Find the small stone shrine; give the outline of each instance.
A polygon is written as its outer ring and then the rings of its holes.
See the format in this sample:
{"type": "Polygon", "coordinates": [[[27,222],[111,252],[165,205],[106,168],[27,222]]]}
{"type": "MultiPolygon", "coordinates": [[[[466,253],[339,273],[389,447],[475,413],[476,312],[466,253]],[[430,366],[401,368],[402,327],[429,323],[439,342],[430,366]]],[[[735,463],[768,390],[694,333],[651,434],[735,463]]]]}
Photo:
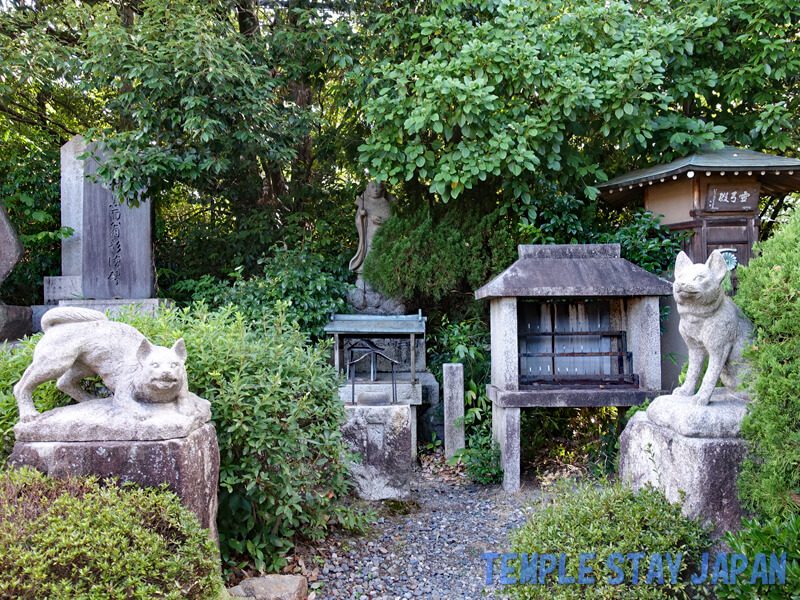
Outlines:
{"type": "MultiPolygon", "coordinates": [[[[9,219],[4,205],[0,200],[0,285],[4,281],[22,257],[24,250],[15,230],[9,219]]],[[[32,314],[29,306],[10,306],[0,302],[0,342],[7,340],[20,338],[31,333],[32,323],[32,314]]]]}
{"type": "Polygon", "coordinates": [[[637,489],[645,485],[659,487],[671,502],[683,501],[683,514],[714,524],[716,536],[737,528],[744,513],[739,503],[736,486],[740,465],[746,454],[745,441],[739,438],[741,422],[747,410],[748,395],[739,389],[746,366],[742,359],[742,349],[750,341],[751,325],[720,286],[727,269],[720,252],[714,251],[705,263],[695,264],[682,252],[676,260],[674,294],[680,317],[680,331],[689,349],[689,364],[685,383],[670,394],[657,397],[645,411],[636,413],[623,431],[620,442],[620,476],[637,489]],[[700,375],[707,356],[709,365],[701,381],[700,375]],[[726,388],[715,387],[720,379],[726,388]]]}
{"type": "Polygon", "coordinates": [[[520,409],[530,407],[633,406],[662,394],[659,343],[659,296],[670,293],[670,283],[621,258],[619,244],[594,245],[519,245],[519,260],[476,292],[476,299],[490,299],[491,379],[486,392],[492,402],[493,435],[500,447],[504,489],[512,494],[520,487],[520,409]]]}
{"type": "Polygon", "coordinates": [[[82,137],[76,135],[61,148],[61,226],[73,228],[73,235],[62,240],[62,276],[46,277],[44,281],[45,306],[33,308],[38,317],[51,306],[80,306],[106,311],[137,303],[142,310],[154,311],[160,300],[153,298],[154,278],[152,254],[150,200],[143,197],[137,207],[121,204],[115,199],[112,191],[93,178],[105,156],[95,143],[88,145],[82,137]]]}
{"type": "Polygon", "coordinates": [[[14,388],[21,421],[13,428],[16,440],[9,462],[13,466],[30,466],[54,477],[91,474],[103,478],[118,477],[121,482],[132,482],[142,486],[157,487],[165,483],[198,518],[216,540],[217,489],[220,458],[215,429],[210,422],[210,403],[189,392],[185,367],[186,349],[182,339],[169,348],[154,346],[136,329],[126,324],[108,321],[105,314],[93,310],[71,307],[55,307],[42,317],[43,334],[34,351],[33,361],[14,388]],[[33,391],[41,384],[56,378],[58,388],[78,403],[39,413],[34,408],[33,391]],[[112,395],[108,397],[93,396],[80,385],[81,379],[98,375],[112,395]]]}

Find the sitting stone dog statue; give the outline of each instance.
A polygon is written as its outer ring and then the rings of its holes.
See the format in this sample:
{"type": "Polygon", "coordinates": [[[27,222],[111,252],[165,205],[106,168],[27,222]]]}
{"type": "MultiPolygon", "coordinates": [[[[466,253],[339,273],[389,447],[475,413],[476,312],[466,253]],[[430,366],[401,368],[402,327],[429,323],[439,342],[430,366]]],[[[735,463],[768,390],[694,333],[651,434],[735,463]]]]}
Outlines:
{"type": "MultiPolygon", "coordinates": [[[[43,336],[34,349],[33,361],[14,388],[21,424],[40,420],[51,413],[65,411],[63,421],[92,419],[101,412],[110,418],[139,422],[147,420],[181,422],[184,427],[191,421],[191,427],[208,421],[210,417],[210,403],[189,392],[185,364],[187,353],[183,339],[179,339],[171,348],[152,345],[136,328],[123,323],[108,321],[106,315],[97,311],[73,307],[57,307],[48,311],[42,318],[43,336]],[[87,410],[75,411],[76,406],[61,407],[40,415],[34,406],[33,391],[38,385],[57,378],[57,388],[81,404],[88,403],[87,410]],[[112,399],[94,397],[80,386],[81,380],[97,374],[113,395],[112,399]]],[[[70,424],[70,432],[80,426],[70,424]]]]}
{"type": "Polygon", "coordinates": [[[694,264],[684,252],[679,252],[674,271],[673,293],[680,319],[679,331],[687,346],[689,355],[687,375],[684,383],[673,391],[673,395],[692,396],[696,405],[708,405],[719,378],[730,394],[735,396],[746,368],[742,360],[742,351],[752,335],[752,325],[725,292],[721,284],[727,272],[727,266],[721,253],[715,249],[705,263],[694,264]],[[699,389],[697,389],[706,355],[709,359],[706,372],[699,389]]]}

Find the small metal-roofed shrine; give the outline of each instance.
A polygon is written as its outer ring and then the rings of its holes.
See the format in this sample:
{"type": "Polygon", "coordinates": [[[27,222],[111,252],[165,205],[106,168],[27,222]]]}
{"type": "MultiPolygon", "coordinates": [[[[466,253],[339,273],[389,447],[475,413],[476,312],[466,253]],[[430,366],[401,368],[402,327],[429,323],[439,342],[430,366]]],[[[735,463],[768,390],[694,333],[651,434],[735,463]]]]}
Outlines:
{"type": "Polygon", "coordinates": [[[416,405],[422,403],[422,395],[417,372],[425,369],[425,335],[427,318],[419,310],[418,314],[398,315],[333,314],[324,331],[334,337],[334,367],[346,375],[351,387],[347,394],[347,400],[351,401],[358,394],[355,390],[372,392],[388,384],[392,401],[398,401],[416,405]]]}
{"type": "Polygon", "coordinates": [[[490,300],[491,354],[491,382],[487,387],[487,394],[492,401],[494,438],[500,444],[505,491],[514,492],[519,488],[519,432],[521,407],[633,406],[662,394],[659,312],[659,296],[672,294],[672,284],[621,258],[620,244],[596,245],[520,245],[518,261],[474,293],[476,298],[490,300]]]}
{"type": "Polygon", "coordinates": [[[603,183],[596,184],[604,201],[615,207],[640,205],[657,215],[663,215],[660,222],[673,231],[690,231],[695,234],[684,242],[684,250],[694,262],[704,262],[714,249],[733,252],[740,264],[747,265],[752,255],[753,244],[758,240],[760,225],[758,204],[760,196],[780,197],[792,192],[800,191],[800,160],[727,146],[720,149],[707,149],[668,163],[630,172],[603,183]]]}

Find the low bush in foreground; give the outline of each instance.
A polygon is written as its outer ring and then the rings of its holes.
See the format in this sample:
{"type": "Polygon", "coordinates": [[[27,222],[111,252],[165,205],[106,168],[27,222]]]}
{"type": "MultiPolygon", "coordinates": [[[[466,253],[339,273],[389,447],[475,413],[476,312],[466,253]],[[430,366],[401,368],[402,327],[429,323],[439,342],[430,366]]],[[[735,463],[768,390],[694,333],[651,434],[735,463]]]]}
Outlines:
{"type": "MultiPolygon", "coordinates": [[[[708,541],[707,534],[698,522],[683,517],[680,506],[669,503],[662,493],[652,488],[644,488],[637,492],[618,484],[601,486],[581,482],[575,490],[565,481],[551,504],[542,507],[513,537],[512,552],[538,555],[551,554],[558,560],[564,554],[563,576],[579,580],[580,555],[594,553],[595,557],[584,562],[592,568],[593,584],[557,584],[559,565],[546,578],[544,584],[509,585],[505,588],[514,598],[528,600],[539,599],[582,600],[601,599],[656,599],[677,597],[688,588],[689,575],[696,572],[695,566],[708,541]],[[663,583],[646,580],[656,553],[661,554],[663,583]],[[613,584],[608,581],[620,575],[607,567],[607,561],[614,552],[623,555],[616,562],[623,576],[622,583],[613,584]],[[676,553],[682,553],[676,581],[672,584],[667,562],[667,554],[676,563],[676,553]],[[638,585],[633,585],[633,559],[627,559],[628,553],[641,553],[638,562],[638,585]]],[[[519,579],[521,570],[518,562],[515,577],[519,579]]]]}
{"type": "Polygon", "coordinates": [[[794,514],[784,518],[775,518],[763,521],[745,519],[741,530],[735,533],[728,532],[725,537],[725,542],[730,546],[732,553],[743,555],[751,562],[735,583],[731,582],[727,585],[719,585],[714,589],[719,600],[780,600],[800,598],[800,515],[794,514]],[[763,553],[768,557],[773,553],[779,557],[784,551],[786,555],[785,583],[770,584],[752,576],[753,567],[752,562],[756,554],[763,553]]]}
{"type": "Polygon", "coordinates": [[[156,598],[168,600],[206,600],[217,598],[221,587],[217,549],[192,513],[183,507],[177,497],[169,491],[128,486],[105,485],[94,478],[50,479],[30,469],[0,471],[0,598],[11,600],[151,600],[156,598]]]}

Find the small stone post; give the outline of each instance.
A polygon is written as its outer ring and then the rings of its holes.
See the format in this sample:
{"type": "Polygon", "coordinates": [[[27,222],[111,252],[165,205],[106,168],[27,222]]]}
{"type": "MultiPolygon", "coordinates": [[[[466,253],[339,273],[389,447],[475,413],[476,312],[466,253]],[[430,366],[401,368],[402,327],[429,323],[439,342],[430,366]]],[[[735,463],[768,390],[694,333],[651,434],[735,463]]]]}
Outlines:
{"type": "Polygon", "coordinates": [[[462,364],[443,364],[444,402],[444,434],[445,456],[448,460],[459,450],[465,448],[464,421],[457,423],[455,421],[464,417],[464,377],[462,364]]]}

